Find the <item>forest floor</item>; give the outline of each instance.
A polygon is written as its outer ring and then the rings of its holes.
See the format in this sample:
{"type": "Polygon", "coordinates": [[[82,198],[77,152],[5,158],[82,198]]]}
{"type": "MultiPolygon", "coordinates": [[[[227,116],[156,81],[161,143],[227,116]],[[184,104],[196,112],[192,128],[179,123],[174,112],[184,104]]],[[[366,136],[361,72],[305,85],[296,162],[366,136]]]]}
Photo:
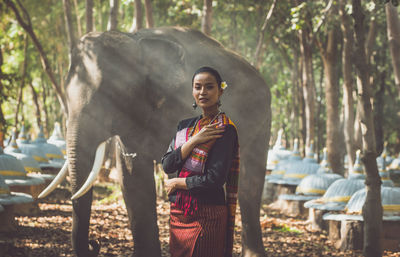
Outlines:
{"type": "MultiPolygon", "coordinates": [[[[39,202],[40,211],[37,215],[25,216],[17,216],[18,227],[16,232],[4,234],[0,234],[0,246],[5,257],[19,257],[26,256],[33,257],[56,256],[73,256],[70,240],[71,227],[72,223],[70,193],[65,189],[58,189],[45,199],[39,202]]],[[[268,256],[362,256],[361,251],[353,251],[339,252],[329,240],[326,233],[308,231],[305,220],[287,217],[263,205],[260,218],[263,228],[263,241],[268,256]]],[[[90,229],[90,238],[98,240],[101,245],[100,256],[131,256],[133,245],[132,236],[128,226],[128,218],[121,194],[117,187],[113,184],[102,183],[95,186],[90,229]]],[[[168,236],[169,205],[165,200],[158,199],[157,203],[158,221],[160,232],[160,239],[163,257],[169,257],[168,248],[168,236]]],[[[241,220],[238,212],[234,250],[234,257],[240,257],[241,242],[240,238],[241,226],[241,220]]],[[[385,252],[383,256],[400,256],[400,252],[385,252]]]]}

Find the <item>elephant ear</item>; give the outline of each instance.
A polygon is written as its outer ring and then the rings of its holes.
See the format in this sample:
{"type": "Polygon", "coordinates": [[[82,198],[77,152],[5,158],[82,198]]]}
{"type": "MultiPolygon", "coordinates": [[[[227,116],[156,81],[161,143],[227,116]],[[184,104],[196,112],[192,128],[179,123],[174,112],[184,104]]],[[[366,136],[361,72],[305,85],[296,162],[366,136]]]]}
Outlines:
{"type": "Polygon", "coordinates": [[[139,40],[139,44],[141,51],[141,60],[148,72],[149,77],[153,80],[160,81],[173,85],[178,85],[185,80],[185,52],[183,47],[178,43],[169,39],[159,36],[161,37],[147,37],[139,40]]]}

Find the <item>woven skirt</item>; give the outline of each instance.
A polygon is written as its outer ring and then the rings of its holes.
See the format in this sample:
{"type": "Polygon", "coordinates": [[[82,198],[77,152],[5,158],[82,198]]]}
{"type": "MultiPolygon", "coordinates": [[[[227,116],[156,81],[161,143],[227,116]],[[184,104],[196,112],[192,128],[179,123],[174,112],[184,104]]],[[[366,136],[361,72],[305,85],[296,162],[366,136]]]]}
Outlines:
{"type": "Polygon", "coordinates": [[[192,215],[184,215],[184,211],[178,209],[172,202],[170,212],[170,249],[171,257],[222,257],[224,254],[225,243],[227,231],[227,207],[224,205],[199,205],[197,211],[192,215]]]}

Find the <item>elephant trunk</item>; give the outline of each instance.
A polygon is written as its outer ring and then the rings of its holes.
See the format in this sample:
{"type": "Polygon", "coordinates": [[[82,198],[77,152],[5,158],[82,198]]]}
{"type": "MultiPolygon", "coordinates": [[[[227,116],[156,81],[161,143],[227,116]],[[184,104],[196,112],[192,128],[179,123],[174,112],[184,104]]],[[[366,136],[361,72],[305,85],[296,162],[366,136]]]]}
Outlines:
{"type": "MultiPolygon", "coordinates": [[[[73,195],[80,189],[86,180],[94,160],[94,154],[97,145],[91,146],[95,141],[93,137],[83,129],[79,129],[76,122],[70,119],[67,132],[67,145],[68,165],[72,191],[73,195]]],[[[95,241],[89,241],[89,228],[93,189],[91,189],[79,198],[72,201],[73,209],[72,214],[73,218],[72,231],[72,246],[77,256],[97,256],[101,246],[95,241]]]]}

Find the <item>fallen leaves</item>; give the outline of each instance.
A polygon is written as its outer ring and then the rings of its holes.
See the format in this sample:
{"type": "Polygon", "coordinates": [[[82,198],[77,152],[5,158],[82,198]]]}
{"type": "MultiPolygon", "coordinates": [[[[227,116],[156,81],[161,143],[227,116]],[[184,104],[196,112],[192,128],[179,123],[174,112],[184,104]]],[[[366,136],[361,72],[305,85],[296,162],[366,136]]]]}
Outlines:
{"type": "MultiPolygon", "coordinates": [[[[41,211],[37,216],[22,216],[16,217],[19,225],[17,232],[8,234],[0,234],[0,256],[13,257],[73,256],[70,238],[72,223],[71,213],[72,209],[69,193],[59,192],[39,204],[41,211]]],[[[262,207],[260,219],[264,246],[268,256],[361,256],[361,252],[350,251],[342,252],[338,251],[328,239],[327,234],[307,231],[307,222],[304,220],[286,217],[275,210],[270,209],[266,206],[262,207]]],[[[133,241],[125,205],[119,193],[111,190],[108,185],[105,190],[95,194],[95,199],[93,203],[90,224],[90,239],[98,240],[101,245],[99,256],[131,256],[133,249],[133,241]],[[111,194],[112,198],[105,199],[104,194],[111,194]]],[[[159,233],[163,257],[169,257],[169,203],[161,199],[157,199],[157,206],[159,233]]],[[[236,219],[234,257],[239,257],[241,250],[241,217],[238,208],[236,219]]],[[[399,257],[400,253],[385,252],[384,256],[399,257]]]]}

